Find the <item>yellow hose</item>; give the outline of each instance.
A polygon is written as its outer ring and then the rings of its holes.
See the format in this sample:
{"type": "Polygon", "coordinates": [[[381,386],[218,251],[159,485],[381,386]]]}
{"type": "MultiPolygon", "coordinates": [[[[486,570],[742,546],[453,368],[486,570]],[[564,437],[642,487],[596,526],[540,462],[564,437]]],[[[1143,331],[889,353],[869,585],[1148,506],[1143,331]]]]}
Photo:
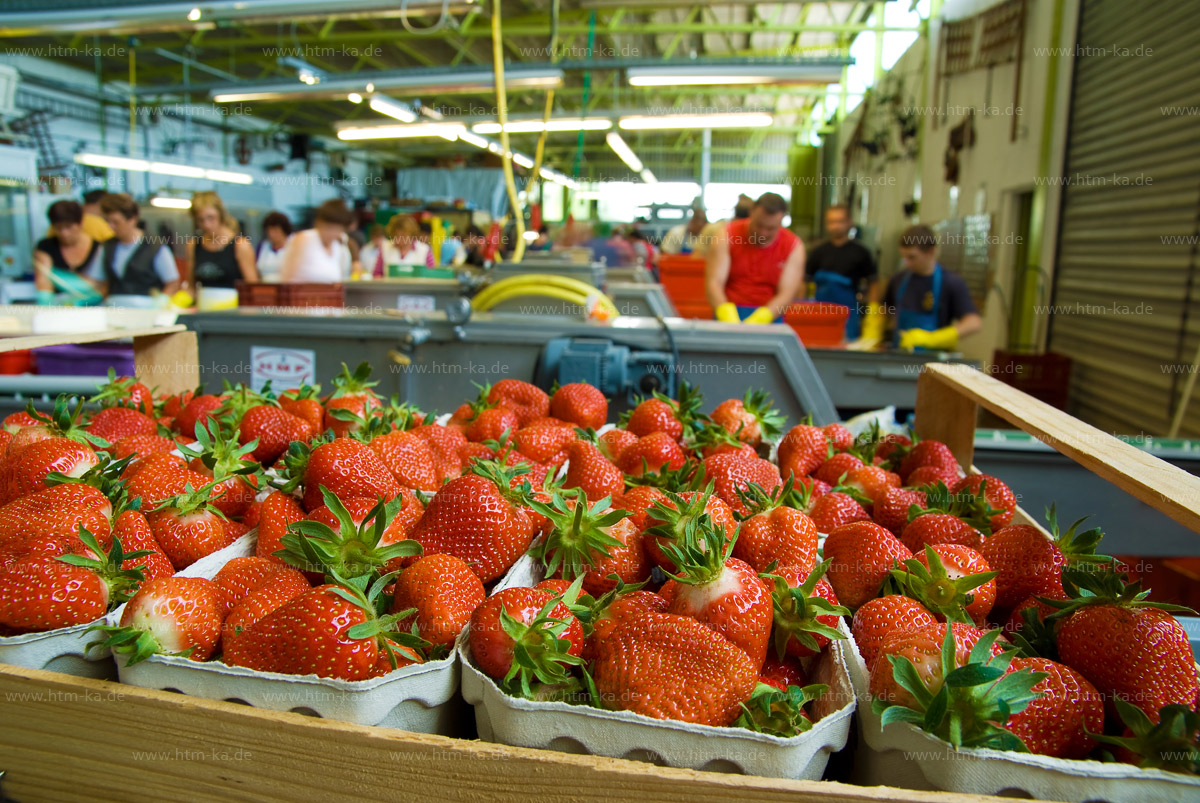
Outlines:
{"type": "MultiPolygon", "coordinates": [[[[517,297],[532,295],[544,296],[558,299],[586,309],[590,297],[559,288],[537,285],[528,286],[511,286],[481,302],[478,296],[472,301],[472,307],[477,311],[486,311],[501,303],[517,297]]],[[[604,311],[603,320],[610,320],[619,317],[619,313],[612,301],[602,294],[596,294],[596,304],[604,311]]]]}
{"type": "Polygon", "coordinates": [[[487,287],[476,296],[477,300],[485,301],[492,294],[501,292],[509,287],[530,285],[537,286],[553,286],[583,295],[594,294],[602,294],[599,289],[585,282],[569,277],[550,274],[523,274],[499,280],[487,287]]]}
{"type": "Polygon", "coordinates": [[[523,210],[519,201],[511,158],[510,139],[507,130],[507,114],[506,91],[504,75],[503,50],[501,27],[501,0],[493,0],[492,26],[491,24],[498,116],[498,120],[501,127],[501,138],[503,167],[508,194],[514,217],[516,240],[511,260],[518,263],[522,261],[525,249],[523,210]]]}

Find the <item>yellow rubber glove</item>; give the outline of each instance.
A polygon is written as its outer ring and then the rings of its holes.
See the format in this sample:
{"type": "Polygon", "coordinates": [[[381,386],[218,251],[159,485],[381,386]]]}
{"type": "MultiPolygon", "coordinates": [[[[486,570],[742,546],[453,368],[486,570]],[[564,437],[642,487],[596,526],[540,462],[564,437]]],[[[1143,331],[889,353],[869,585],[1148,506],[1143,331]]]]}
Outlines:
{"type": "Polygon", "coordinates": [[[869,305],[868,310],[862,322],[860,335],[858,339],[847,345],[848,350],[868,351],[877,347],[883,340],[886,318],[881,304],[875,303],[869,305]]]}
{"type": "Polygon", "coordinates": [[[727,302],[715,308],[715,316],[717,321],[728,323],[739,323],[740,321],[736,305],[731,302],[727,302]]]}
{"type": "Polygon", "coordinates": [[[748,324],[754,324],[759,325],[772,323],[775,320],[776,316],[772,310],[766,307],[758,307],[742,322],[748,324]]]}
{"type": "Polygon", "coordinates": [[[958,347],[958,332],[954,326],[948,326],[937,330],[931,330],[911,329],[900,333],[900,341],[899,345],[901,350],[911,351],[917,348],[923,348],[931,350],[952,350],[958,347]]]}

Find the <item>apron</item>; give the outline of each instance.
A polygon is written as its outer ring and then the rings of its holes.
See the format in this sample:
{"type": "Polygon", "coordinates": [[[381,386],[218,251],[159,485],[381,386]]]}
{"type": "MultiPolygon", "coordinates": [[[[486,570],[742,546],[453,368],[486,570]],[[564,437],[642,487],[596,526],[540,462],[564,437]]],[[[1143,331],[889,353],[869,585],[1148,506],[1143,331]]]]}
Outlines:
{"type": "MultiPolygon", "coordinates": [[[[896,296],[897,310],[897,324],[893,339],[893,347],[899,347],[900,332],[912,329],[920,329],[928,331],[936,331],[939,327],[939,311],[942,282],[942,269],[940,264],[936,265],[932,277],[932,308],[928,311],[917,309],[907,309],[902,306],[906,293],[911,274],[906,275],[899,285],[896,296]]],[[[921,347],[918,351],[926,351],[921,347]]]]}
{"type": "Polygon", "coordinates": [[[812,277],[816,285],[815,300],[845,306],[850,310],[845,329],[845,337],[849,342],[858,339],[861,327],[861,319],[858,309],[858,299],[853,280],[832,271],[819,270],[812,277]]]}

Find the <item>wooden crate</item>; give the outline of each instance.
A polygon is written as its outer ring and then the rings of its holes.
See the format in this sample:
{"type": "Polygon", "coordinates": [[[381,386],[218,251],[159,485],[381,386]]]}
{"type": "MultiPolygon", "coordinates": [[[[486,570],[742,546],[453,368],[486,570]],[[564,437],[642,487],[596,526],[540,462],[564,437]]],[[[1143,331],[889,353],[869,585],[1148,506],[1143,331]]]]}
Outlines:
{"type": "MultiPolygon", "coordinates": [[[[929,801],[933,803],[999,803],[1003,798],[762,778],[672,769],[622,760],[557,753],[361,726],[28,669],[0,666],[0,759],[5,794],[19,801],[159,800],[218,801],[239,800],[318,801],[353,798],[383,801],[428,797],[455,801],[553,799],[692,803],[746,801],[879,803],[883,801],[929,801]]],[[[1117,440],[966,366],[928,365],[920,378],[917,409],[920,435],[947,441],[963,465],[970,465],[977,407],[984,406],[1193,529],[1200,529],[1200,480],[1117,440]]]]}

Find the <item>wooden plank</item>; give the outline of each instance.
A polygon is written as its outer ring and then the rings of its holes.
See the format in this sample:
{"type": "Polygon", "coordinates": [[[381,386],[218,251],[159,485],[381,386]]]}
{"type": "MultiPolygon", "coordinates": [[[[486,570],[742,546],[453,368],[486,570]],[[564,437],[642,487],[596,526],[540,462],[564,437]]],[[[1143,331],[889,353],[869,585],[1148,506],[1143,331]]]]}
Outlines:
{"type": "Polygon", "coordinates": [[[152,335],[186,331],[186,326],[179,324],[169,326],[136,329],[111,329],[86,333],[34,335],[0,338],[0,353],[51,346],[97,342],[125,338],[135,338],[152,335]]]}
{"type": "Polygon", "coordinates": [[[629,761],[550,752],[356,725],[47,672],[0,665],[0,722],[17,725],[0,728],[0,751],[5,794],[20,801],[84,801],[118,797],[125,802],[176,799],[222,803],[234,800],[297,802],[338,800],[407,801],[424,797],[455,801],[546,800],[702,803],[764,801],[798,803],[881,803],[887,801],[946,803],[999,803],[1000,798],[846,785],[832,782],[803,782],[663,768],[629,761]]]}
{"type": "Polygon", "coordinates": [[[937,440],[946,443],[962,467],[968,467],[972,465],[978,407],[976,401],[966,396],[955,387],[942,382],[939,374],[923,369],[918,377],[914,427],[917,434],[923,439],[937,440]]]}
{"type": "Polygon", "coordinates": [[[157,393],[173,394],[196,389],[200,385],[197,333],[184,329],[182,331],[136,336],[133,341],[136,376],[157,393]]]}
{"type": "Polygon", "coordinates": [[[919,377],[917,414],[918,430],[923,436],[942,439],[937,433],[947,434],[957,439],[950,446],[963,465],[971,464],[962,457],[969,452],[961,442],[963,424],[947,417],[957,408],[961,413],[967,401],[946,402],[947,395],[957,394],[1003,418],[1078,463],[1083,467],[1196,532],[1200,532],[1200,479],[969,366],[961,365],[927,364],[919,377]],[[930,418],[921,424],[922,410],[930,418]],[[922,397],[931,394],[922,406],[922,397]]]}

